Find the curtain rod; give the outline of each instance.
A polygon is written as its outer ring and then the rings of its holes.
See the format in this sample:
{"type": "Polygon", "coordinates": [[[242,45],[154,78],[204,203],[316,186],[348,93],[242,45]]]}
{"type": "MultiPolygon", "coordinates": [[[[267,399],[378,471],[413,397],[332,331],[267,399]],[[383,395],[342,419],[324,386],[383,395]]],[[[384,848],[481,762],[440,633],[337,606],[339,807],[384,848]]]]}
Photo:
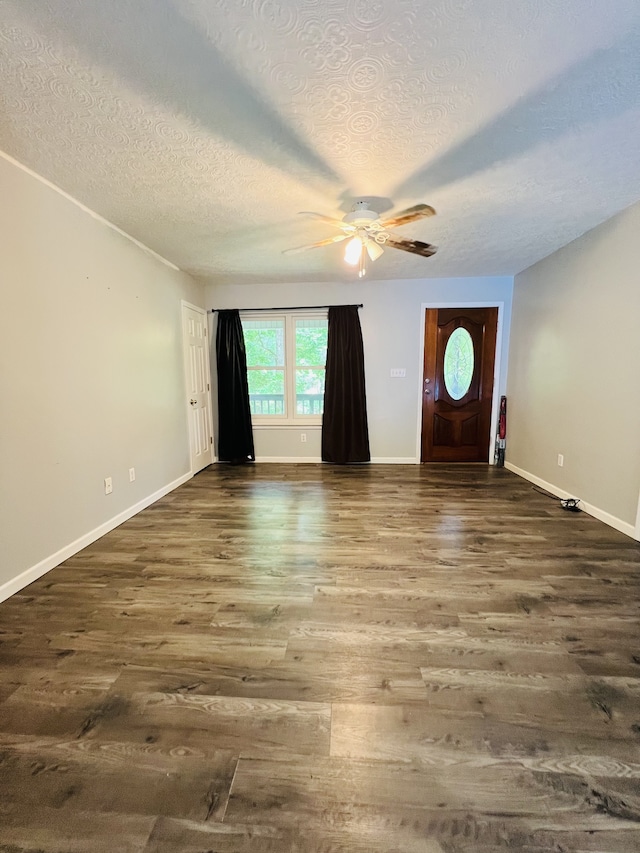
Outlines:
{"type": "Polygon", "coordinates": [[[230,309],[209,309],[209,313],[216,313],[222,310],[235,310],[251,312],[270,311],[284,311],[307,310],[315,310],[328,309],[332,307],[351,307],[362,308],[364,304],[360,303],[361,304],[347,305],[332,305],[310,306],[279,307],[271,308],[252,308],[230,309]]]}

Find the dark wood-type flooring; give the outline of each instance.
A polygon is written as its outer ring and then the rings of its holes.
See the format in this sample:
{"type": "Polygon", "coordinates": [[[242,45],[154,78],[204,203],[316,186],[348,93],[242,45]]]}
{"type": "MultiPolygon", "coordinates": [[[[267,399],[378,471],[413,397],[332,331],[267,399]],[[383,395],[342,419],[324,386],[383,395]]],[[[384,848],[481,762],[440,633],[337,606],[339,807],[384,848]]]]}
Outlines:
{"type": "Polygon", "coordinates": [[[619,853],[640,852],[640,546],[585,514],[570,514],[515,475],[481,465],[348,467],[265,465],[246,467],[213,466],[0,606],[0,849],[5,853],[416,853],[487,853],[495,851],[619,853]]]}

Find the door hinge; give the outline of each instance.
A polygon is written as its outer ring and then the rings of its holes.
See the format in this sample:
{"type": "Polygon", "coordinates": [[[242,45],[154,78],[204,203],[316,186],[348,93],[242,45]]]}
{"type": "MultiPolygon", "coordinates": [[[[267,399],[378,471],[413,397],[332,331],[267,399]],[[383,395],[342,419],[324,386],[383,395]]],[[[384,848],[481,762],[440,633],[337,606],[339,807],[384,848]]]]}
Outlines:
{"type": "Polygon", "coordinates": [[[214,437],[210,436],[210,444],[213,444],[213,438],[214,437]]]}
{"type": "Polygon", "coordinates": [[[210,390],[210,386],[208,382],[207,384],[207,388],[208,392],[210,390]]]}

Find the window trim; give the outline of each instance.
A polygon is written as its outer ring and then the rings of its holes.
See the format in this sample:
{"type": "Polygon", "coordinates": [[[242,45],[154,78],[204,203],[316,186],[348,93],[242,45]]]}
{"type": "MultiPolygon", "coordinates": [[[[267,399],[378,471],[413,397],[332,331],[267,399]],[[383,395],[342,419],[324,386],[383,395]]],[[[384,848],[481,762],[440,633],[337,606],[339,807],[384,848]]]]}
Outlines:
{"type": "MultiPolygon", "coordinates": [[[[295,362],[295,321],[301,319],[328,320],[328,313],[326,309],[308,311],[287,311],[269,312],[269,319],[284,320],[284,329],[285,361],[284,368],[285,390],[285,411],[292,413],[288,415],[251,415],[252,425],[261,428],[295,427],[306,426],[320,426],[322,422],[322,415],[297,415],[296,410],[295,373],[298,366],[295,362]]],[[[241,322],[245,320],[265,320],[265,312],[248,312],[241,312],[241,322]]],[[[312,369],[326,369],[326,361],[324,365],[303,365],[312,369]]],[[[283,369],[280,365],[274,365],[272,369],[283,369]]],[[[253,368],[247,367],[247,373],[253,368]]]]}

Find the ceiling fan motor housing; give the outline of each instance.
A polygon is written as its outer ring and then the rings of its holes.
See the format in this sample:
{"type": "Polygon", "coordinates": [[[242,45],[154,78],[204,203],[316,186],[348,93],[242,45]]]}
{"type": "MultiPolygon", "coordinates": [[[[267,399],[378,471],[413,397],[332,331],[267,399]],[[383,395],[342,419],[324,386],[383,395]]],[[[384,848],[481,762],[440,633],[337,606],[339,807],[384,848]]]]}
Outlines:
{"type": "Polygon", "coordinates": [[[367,201],[361,201],[354,204],[351,212],[346,214],[343,219],[344,224],[359,226],[360,225],[367,225],[379,219],[379,214],[374,211],[369,209],[367,201]]]}

